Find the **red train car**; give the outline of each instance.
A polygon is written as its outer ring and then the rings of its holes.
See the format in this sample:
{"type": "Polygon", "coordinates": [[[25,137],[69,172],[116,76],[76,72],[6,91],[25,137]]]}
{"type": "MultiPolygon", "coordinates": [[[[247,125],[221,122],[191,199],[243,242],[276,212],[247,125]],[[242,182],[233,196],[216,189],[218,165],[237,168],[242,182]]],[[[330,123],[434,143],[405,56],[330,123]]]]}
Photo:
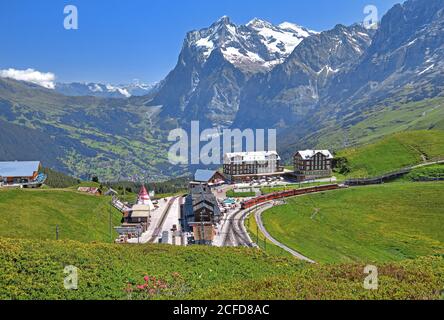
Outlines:
{"type": "Polygon", "coordinates": [[[284,191],[273,193],[263,196],[258,197],[242,202],[241,207],[243,209],[247,209],[266,202],[295,196],[313,193],[326,191],[338,189],[340,188],[338,184],[329,184],[331,185],[326,185],[311,187],[300,189],[296,189],[284,191]]]}

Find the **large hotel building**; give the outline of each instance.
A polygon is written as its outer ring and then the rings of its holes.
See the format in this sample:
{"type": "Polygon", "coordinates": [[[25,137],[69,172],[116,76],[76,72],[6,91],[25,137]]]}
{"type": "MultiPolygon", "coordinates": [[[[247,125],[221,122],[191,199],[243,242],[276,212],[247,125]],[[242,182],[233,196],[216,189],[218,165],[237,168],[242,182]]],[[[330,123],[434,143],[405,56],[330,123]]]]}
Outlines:
{"type": "Polygon", "coordinates": [[[332,173],[332,165],[333,157],[329,150],[306,150],[297,152],[294,157],[294,174],[298,181],[311,180],[319,179],[320,178],[331,177],[332,173]]]}
{"type": "Polygon", "coordinates": [[[280,166],[281,159],[276,151],[265,151],[261,152],[249,152],[229,153],[225,154],[223,168],[224,174],[230,177],[232,181],[247,181],[251,179],[258,178],[265,176],[278,176],[284,174],[284,168],[280,166]]]}

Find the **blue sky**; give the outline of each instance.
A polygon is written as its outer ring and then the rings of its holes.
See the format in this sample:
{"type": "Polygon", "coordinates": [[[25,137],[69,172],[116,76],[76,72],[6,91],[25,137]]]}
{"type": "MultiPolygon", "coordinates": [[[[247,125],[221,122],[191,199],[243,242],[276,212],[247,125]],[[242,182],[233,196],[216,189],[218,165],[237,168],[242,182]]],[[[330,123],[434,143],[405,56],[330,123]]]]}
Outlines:
{"type": "Polygon", "coordinates": [[[78,81],[103,82],[116,84],[132,82],[133,78],[146,82],[154,82],[163,79],[176,63],[186,32],[208,26],[222,16],[227,14],[236,24],[244,24],[256,17],[278,24],[285,21],[292,22],[319,31],[330,29],[338,23],[349,25],[364,20],[363,8],[370,4],[377,6],[380,17],[391,7],[402,0],[224,0],[120,0],[43,0],[39,1],[25,0],[1,0],[0,5],[0,69],[12,68],[19,69],[33,68],[40,71],[56,73],[57,81],[67,82],[78,81]],[[63,27],[64,14],[62,9],[69,4],[76,5],[79,12],[79,29],[67,31],[63,27]]]}

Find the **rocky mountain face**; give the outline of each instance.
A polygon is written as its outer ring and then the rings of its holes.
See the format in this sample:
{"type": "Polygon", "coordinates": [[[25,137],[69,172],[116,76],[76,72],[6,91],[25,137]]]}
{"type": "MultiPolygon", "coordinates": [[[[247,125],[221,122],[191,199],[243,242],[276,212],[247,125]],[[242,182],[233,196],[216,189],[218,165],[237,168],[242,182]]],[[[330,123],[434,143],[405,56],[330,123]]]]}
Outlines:
{"type": "MultiPolygon", "coordinates": [[[[74,92],[62,94],[32,84],[0,78],[0,160],[26,159],[25,149],[35,159],[42,159],[55,168],[67,173],[86,178],[93,173],[105,180],[141,178],[149,172],[149,180],[157,180],[183,173],[190,168],[172,166],[167,160],[168,130],[179,125],[186,128],[192,120],[200,120],[202,127],[263,128],[278,128],[278,147],[283,157],[289,159],[294,150],[309,147],[336,148],[369,141],[369,136],[380,137],[395,130],[442,128],[444,92],[444,0],[408,0],[404,4],[395,6],[383,17],[377,30],[368,30],[359,25],[346,26],[338,25],[331,30],[318,33],[287,23],[276,26],[256,18],[245,25],[235,25],[225,16],[208,28],[188,33],[176,66],[164,80],[146,95],[141,96],[128,90],[128,94],[118,91],[105,93],[120,95],[119,99],[98,98],[89,93],[104,94],[107,88],[96,84],[72,86],[74,92]]],[[[60,86],[57,91],[69,90],[60,86]]]]}
{"type": "Polygon", "coordinates": [[[90,96],[106,98],[128,98],[132,96],[142,96],[150,94],[156,89],[158,85],[145,84],[141,83],[134,83],[126,85],[116,85],[96,83],[56,83],[54,88],[56,92],[68,96],[90,96]]]}
{"type": "MultiPolygon", "coordinates": [[[[357,25],[346,27],[340,25],[330,30],[303,40],[286,61],[266,74],[256,75],[249,80],[242,91],[240,105],[234,125],[243,128],[248,127],[279,128],[281,148],[310,147],[318,144],[321,138],[329,135],[333,132],[343,132],[341,139],[347,140],[348,130],[364,121],[371,115],[394,112],[400,105],[444,95],[444,0],[408,0],[404,4],[394,6],[383,18],[377,31],[367,30],[357,25]]],[[[381,130],[373,124],[369,131],[381,130]]],[[[404,118],[413,121],[405,111],[404,118]]],[[[412,125],[407,121],[403,126],[407,128],[412,125]]],[[[345,145],[360,141],[345,141],[345,145]]],[[[342,141],[335,145],[341,145],[342,141]]]]}
{"type": "Polygon", "coordinates": [[[299,140],[300,144],[316,144],[326,136],[333,134],[346,145],[359,143],[357,131],[380,135],[378,132],[389,132],[392,127],[428,129],[434,127],[427,114],[439,111],[435,101],[431,101],[429,108],[417,115],[414,107],[417,102],[432,98],[444,97],[444,0],[409,0],[402,4],[396,5],[383,17],[371,44],[354,65],[345,72],[339,72],[331,81],[320,100],[313,115],[306,119],[307,129],[303,138],[299,140]],[[317,123],[323,126],[315,130],[317,123]]]}
{"type": "Polygon", "coordinates": [[[326,95],[326,103],[342,104],[347,106],[341,113],[368,108],[389,97],[394,98],[419,100],[437,95],[443,91],[444,49],[444,0],[410,0],[401,5],[395,5],[383,18],[371,45],[356,65],[348,72],[339,75],[332,83],[326,95]]]}
{"type": "Polygon", "coordinates": [[[161,116],[167,119],[186,124],[193,120],[200,120],[203,126],[227,127],[231,125],[239,108],[240,94],[243,87],[250,77],[258,73],[267,72],[276,65],[282,63],[302,40],[317,33],[290,23],[285,23],[275,26],[265,21],[254,19],[246,25],[237,26],[227,17],[223,17],[208,28],[188,33],[186,38],[175,69],[168,75],[158,93],[154,98],[147,101],[146,105],[157,106],[162,106],[161,116]]]}
{"type": "Polygon", "coordinates": [[[330,83],[339,72],[346,72],[351,68],[371,44],[372,32],[358,25],[347,27],[338,24],[334,29],[311,36],[301,42],[287,59],[268,73],[264,74],[259,74],[251,78],[245,86],[241,96],[240,109],[236,117],[234,125],[243,128],[284,128],[302,123],[307,115],[313,112],[330,83]]]}

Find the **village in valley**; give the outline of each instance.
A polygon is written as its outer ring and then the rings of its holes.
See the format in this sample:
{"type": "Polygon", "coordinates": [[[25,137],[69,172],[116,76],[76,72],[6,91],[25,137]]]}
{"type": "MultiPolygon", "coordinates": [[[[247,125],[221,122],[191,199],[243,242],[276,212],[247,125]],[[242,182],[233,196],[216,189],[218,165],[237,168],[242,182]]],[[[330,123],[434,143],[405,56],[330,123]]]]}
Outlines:
{"type": "MultiPolygon", "coordinates": [[[[310,193],[340,188],[332,174],[333,155],[327,150],[305,150],[295,153],[293,160],[293,170],[284,167],[278,153],[274,151],[228,153],[224,156],[223,167],[220,171],[201,169],[197,170],[188,185],[188,193],[163,198],[159,198],[142,183],[134,203],[125,200],[112,187],[105,190],[97,186],[78,186],[76,192],[97,196],[110,196],[110,205],[122,213],[122,225],[112,227],[118,235],[115,244],[135,244],[158,243],[182,246],[197,245],[220,246],[241,246],[254,247],[255,243],[245,228],[244,222],[253,208],[269,205],[280,199],[304,193],[310,193]],[[265,195],[260,190],[264,188],[272,190],[265,195]]],[[[38,161],[0,162],[0,188],[39,188],[43,186],[47,177],[42,171],[42,164],[38,161]]]]}

